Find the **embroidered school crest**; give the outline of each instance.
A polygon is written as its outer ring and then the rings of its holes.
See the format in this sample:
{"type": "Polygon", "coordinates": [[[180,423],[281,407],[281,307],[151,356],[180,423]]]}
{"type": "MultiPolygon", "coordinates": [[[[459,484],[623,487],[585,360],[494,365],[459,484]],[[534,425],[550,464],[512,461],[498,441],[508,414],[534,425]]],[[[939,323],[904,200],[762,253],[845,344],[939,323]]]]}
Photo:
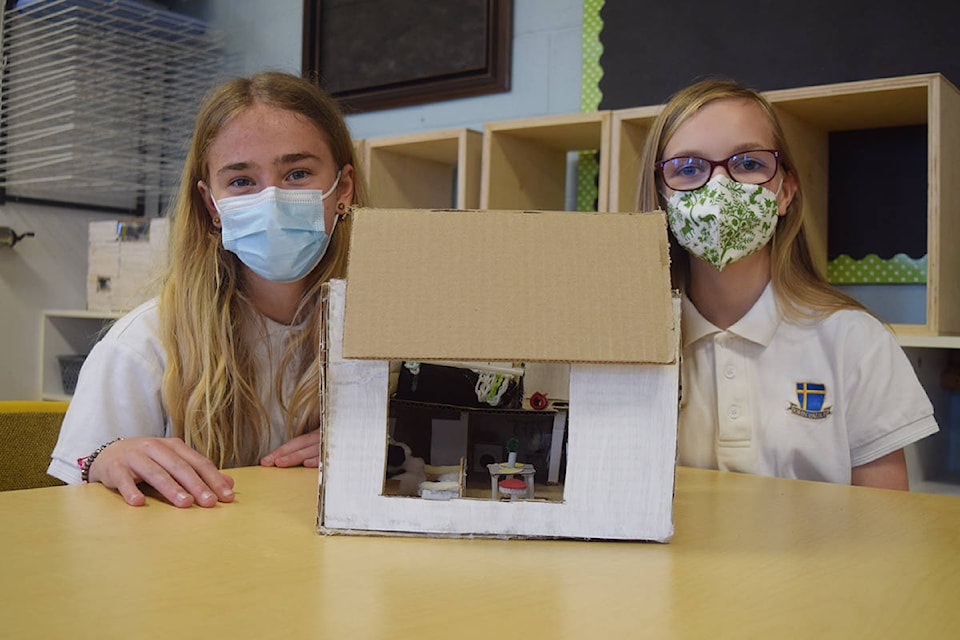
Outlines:
{"type": "Polygon", "coordinates": [[[821,383],[803,382],[796,382],[796,389],[797,403],[791,402],[787,409],[791,414],[810,419],[824,419],[832,413],[832,406],[823,407],[826,394],[825,385],[821,383]]]}

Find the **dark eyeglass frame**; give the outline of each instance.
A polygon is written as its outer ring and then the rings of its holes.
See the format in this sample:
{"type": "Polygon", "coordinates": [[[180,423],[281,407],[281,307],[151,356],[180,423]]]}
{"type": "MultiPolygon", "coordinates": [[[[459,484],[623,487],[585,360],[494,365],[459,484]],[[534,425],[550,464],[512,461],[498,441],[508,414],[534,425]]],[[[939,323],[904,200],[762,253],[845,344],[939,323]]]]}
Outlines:
{"type": "Polygon", "coordinates": [[[749,182],[745,184],[764,184],[776,177],[780,164],[780,151],[773,149],[754,149],[741,151],[724,159],[716,161],[693,155],[683,155],[670,158],[654,163],[654,166],[659,173],[664,185],[675,191],[690,191],[700,188],[710,180],[716,168],[721,165],[733,181],[744,182],[734,177],[730,165],[734,160],[746,155],[754,154],[760,152],[771,153],[774,157],[773,170],[771,176],[764,181],[755,183],[749,182]],[[693,186],[682,188],[676,188],[669,184],[664,173],[664,167],[672,161],[694,158],[710,166],[709,171],[705,173],[703,182],[693,186]]]}

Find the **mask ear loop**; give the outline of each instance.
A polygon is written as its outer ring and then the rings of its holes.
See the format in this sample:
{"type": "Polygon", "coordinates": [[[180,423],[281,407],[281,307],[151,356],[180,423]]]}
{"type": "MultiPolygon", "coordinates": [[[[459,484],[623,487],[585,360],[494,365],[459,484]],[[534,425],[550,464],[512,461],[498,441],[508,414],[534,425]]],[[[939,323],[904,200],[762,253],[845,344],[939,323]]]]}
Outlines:
{"type": "MultiPolygon", "coordinates": [[[[328,191],[323,194],[322,200],[324,200],[330,196],[335,190],[339,183],[341,176],[341,170],[338,170],[336,178],[333,184],[328,191]]],[[[347,205],[341,201],[337,203],[337,218],[344,218],[349,212],[347,205]]]]}
{"type": "Polygon", "coordinates": [[[784,173],[781,177],[781,181],[779,186],[775,193],[775,197],[779,199],[780,194],[782,189],[782,187],[785,181],[785,175],[784,173]]]}
{"type": "Polygon", "coordinates": [[[339,168],[334,182],[328,191],[322,193],[321,199],[325,200],[334,192],[338,185],[341,177],[341,171],[339,168]]]}
{"type": "Polygon", "coordinates": [[[217,215],[211,218],[214,228],[218,231],[222,232],[221,219],[223,214],[216,199],[215,199],[213,195],[212,190],[210,190],[209,195],[210,199],[213,204],[214,208],[217,212],[217,215]]]}

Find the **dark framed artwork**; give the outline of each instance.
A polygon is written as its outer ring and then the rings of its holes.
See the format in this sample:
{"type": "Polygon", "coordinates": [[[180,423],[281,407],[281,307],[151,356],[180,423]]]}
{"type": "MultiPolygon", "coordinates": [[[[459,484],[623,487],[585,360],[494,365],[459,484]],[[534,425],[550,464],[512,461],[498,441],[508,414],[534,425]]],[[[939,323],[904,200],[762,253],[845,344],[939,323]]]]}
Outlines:
{"type": "Polygon", "coordinates": [[[350,112],[368,111],[501,92],[509,90],[512,40],[512,0],[445,0],[441,2],[418,0],[304,0],[303,73],[314,78],[350,112]]]}

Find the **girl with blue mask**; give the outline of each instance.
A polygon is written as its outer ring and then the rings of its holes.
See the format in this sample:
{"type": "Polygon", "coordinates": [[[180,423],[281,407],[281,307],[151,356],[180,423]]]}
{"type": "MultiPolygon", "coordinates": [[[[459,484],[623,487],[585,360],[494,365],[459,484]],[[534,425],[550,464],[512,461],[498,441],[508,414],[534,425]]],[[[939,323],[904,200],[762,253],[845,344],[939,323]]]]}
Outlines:
{"type": "Polygon", "coordinates": [[[334,184],[328,192],[312,189],[282,189],[272,186],[252,194],[229,197],[214,203],[221,224],[223,246],[237,256],[245,266],[264,279],[279,282],[294,282],[302,278],[315,268],[326,252],[337,217],[329,229],[325,223],[324,200],[334,193],[340,179],[339,170],[334,184]]]}
{"type": "Polygon", "coordinates": [[[321,289],[327,279],[344,276],[351,222],[348,209],[364,200],[349,132],[336,103],[313,83],[289,74],[271,72],[228,81],[212,92],[200,110],[178,193],[173,206],[168,268],[159,296],[120,319],[87,357],[48,472],[67,482],[95,481],[119,492],[129,505],[145,503],[139,483],[149,484],[176,507],[209,506],[234,500],[233,481],[222,469],[240,465],[317,466],[319,462],[321,289]]]}
{"type": "Polygon", "coordinates": [[[639,210],[665,210],[671,237],[671,266],[674,286],[681,290],[682,384],[678,434],[679,464],[742,472],[899,489],[909,488],[903,446],[938,431],[932,407],[907,358],[886,326],[856,301],[829,286],[814,261],[804,229],[800,179],[781,126],[771,105],[762,95],[731,80],[705,80],[680,91],[669,100],[650,129],[641,160],[639,210]]]}

